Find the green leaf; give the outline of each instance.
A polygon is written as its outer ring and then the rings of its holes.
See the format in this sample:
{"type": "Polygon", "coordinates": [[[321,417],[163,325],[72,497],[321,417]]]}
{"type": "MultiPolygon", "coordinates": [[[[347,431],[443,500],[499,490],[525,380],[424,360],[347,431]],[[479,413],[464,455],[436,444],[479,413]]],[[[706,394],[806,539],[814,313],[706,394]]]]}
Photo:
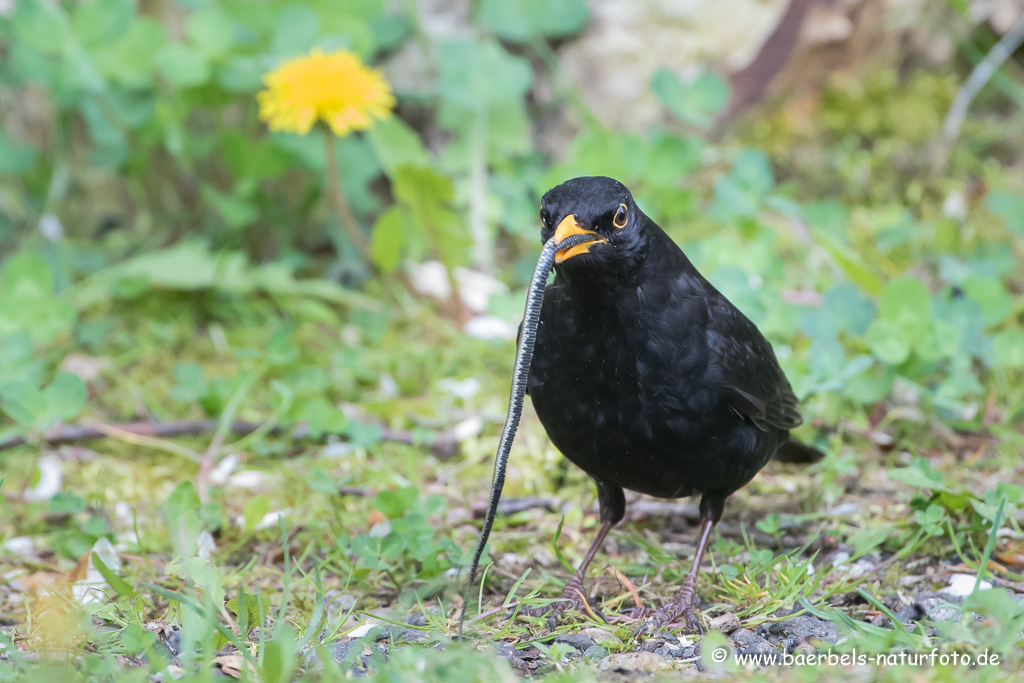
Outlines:
{"type": "Polygon", "coordinates": [[[404,165],[413,166],[429,166],[430,157],[419,135],[397,116],[393,116],[378,123],[365,134],[381,165],[389,175],[393,175],[397,168],[404,165]]]}
{"type": "Polygon", "coordinates": [[[988,196],[986,202],[988,209],[1002,217],[1005,221],[1008,228],[1019,235],[1024,236],[1024,197],[1014,197],[1002,192],[995,192],[988,196]]]}
{"type": "Polygon", "coordinates": [[[244,615],[246,623],[244,625],[246,632],[250,631],[260,625],[260,614],[268,614],[268,605],[264,603],[261,596],[240,592],[240,596],[244,596],[244,604],[238,597],[228,600],[225,607],[232,613],[239,617],[240,623],[244,615]]]}
{"type": "Polygon", "coordinates": [[[135,15],[135,7],[131,0],[84,0],[75,10],[72,19],[72,26],[81,43],[87,48],[103,45],[117,39],[127,31],[135,15]]]}
{"type": "Polygon", "coordinates": [[[223,605],[225,596],[222,582],[217,569],[210,561],[199,557],[186,557],[176,559],[166,565],[165,572],[170,575],[190,580],[195,587],[205,592],[214,606],[218,609],[223,605]]]}
{"type": "Polygon", "coordinates": [[[174,85],[181,87],[193,87],[201,85],[208,81],[210,77],[210,68],[204,54],[181,43],[172,43],[164,46],[155,54],[155,64],[161,75],[174,85]]]}
{"type": "Polygon", "coordinates": [[[300,5],[289,5],[282,10],[278,16],[272,38],[272,50],[275,54],[283,56],[293,56],[309,51],[314,45],[320,34],[320,21],[318,15],[313,9],[300,5]]]}
{"type": "Polygon", "coordinates": [[[57,375],[53,382],[43,391],[43,397],[46,402],[48,414],[65,421],[75,417],[83,408],[87,399],[87,390],[84,382],[77,376],[71,373],[64,372],[57,375]]]}
{"type": "Polygon", "coordinates": [[[0,386],[0,408],[21,427],[27,429],[32,427],[46,413],[46,401],[42,394],[36,387],[21,381],[12,381],[0,386]]]}
{"type": "Polygon", "coordinates": [[[308,424],[310,435],[314,440],[325,434],[344,434],[349,426],[349,420],[343,413],[324,398],[319,398],[306,405],[301,418],[308,424]]]}
{"type": "Polygon", "coordinates": [[[419,490],[414,486],[402,487],[396,491],[382,491],[377,494],[375,504],[378,510],[384,514],[390,519],[397,519],[403,517],[413,504],[418,496],[419,490]]]}
{"type": "Polygon", "coordinates": [[[927,362],[935,361],[951,357],[956,353],[960,345],[960,331],[949,322],[939,319],[935,319],[925,326],[925,333],[914,338],[914,348],[921,359],[927,362]]]}
{"type": "Polygon", "coordinates": [[[226,90],[232,92],[252,92],[260,88],[264,73],[268,70],[260,57],[237,56],[231,58],[217,69],[216,79],[219,86],[226,90]]]}
{"type": "Polygon", "coordinates": [[[245,504],[243,508],[243,512],[245,523],[245,530],[250,533],[254,531],[256,527],[264,518],[269,513],[270,507],[270,499],[265,495],[258,495],[249,499],[245,504]]]}
{"type": "Polygon", "coordinates": [[[71,29],[65,14],[58,3],[45,2],[44,0],[23,0],[14,4],[13,29],[14,36],[41,52],[48,54],[56,54],[65,49],[72,41],[71,29]]]}
{"type": "Polygon", "coordinates": [[[6,136],[4,131],[0,128],[0,173],[16,174],[30,167],[35,159],[35,150],[30,146],[11,142],[6,136]]]}
{"type": "Polygon", "coordinates": [[[880,294],[878,313],[880,318],[891,321],[905,320],[909,317],[912,321],[926,321],[930,318],[931,306],[930,295],[926,286],[919,280],[909,277],[898,277],[888,282],[880,294]]]}
{"type": "Polygon", "coordinates": [[[814,236],[817,243],[828,252],[831,257],[853,282],[869,293],[877,296],[883,289],[883,283],[879,277],[863,260],[858,254],[847,245],[842,244],[829,235],[823,230],[815,230],[814,236]]]}
{"type": "Polygon", "coordinates": [[[75,319],[75,311],[69,302],[53,297],[53,278],[49,266],[40,255],[30,252],[20,252],[10,257],[4,265],[0,278],[0,337],[27,331],[35,342],[49,342],[57,335],[70,329],[75,319]]]}
{"type": "Polygon", "coordinates": [[[227,227],[237,231],[254,223],[259,217],[259,210],[257,206],[244,197],[234,194],[221,193],[211,185],[203,184],[200,188],[200,195],[215,211],[227,227]]]}
{"type": "Polygon", "coordinates": [[[999,278],[972,274],[965,279],[962,285],[964,291],[968,298],[978,303],[982,309],[986,326],[993,326],[1003,321],[1011,314],[1013,306],[1012,300],[999,278]]]}
{"type": "Polygon", "coordinates": [[[379,216],[377,221],[372,230],[370,255],[375,265],[384,273],[392,273],[399,263],[405,242],[404,237],[412,220],[402,208],[393,206],[379,216]]]}
{"type": "Polygon", "coordinates": [[[729,99],[729,87],[727,82],[715,73],[703,72],[694,79],[686,83],[681,82],[677,75],[670,70],[663,68],[656,72],[651,83],[651,88],[662,103],[684,122],[703,128],[708,128],[713,125],[719,113],[724,109],[729,99]]]}
{"type": "Polygon", "coordinates": [[[91,552],[91,558],[92,562],[95,567],[100,573],[109,586],[119,595],[126,598],[132,598],[137,597],[136,591],[117,574],[106,566],[96,552],[91,552]]]}
{"type": "Polygon", "coordinates": [[[117,167],[124,161],[128,154],[128,145],[126,137],[118,126],[99,105],[94,97],[87,97],[80,106],[80,110],[86,122],[88,132],[94,147],[90,155],[90,160],[94,166],[102,166],[117,167]]]}
{"type": "Polygon", "coordinates": [[[166,39],[163,28],[155,21],[146,16],[133,21],[126,32],[115,41],[98,46],[92,52],[93,65],[104,77],[127,86],[142,88],[151,88],[156,55],[164,45],[166,39]]]}
{"type": "Polygon", "coordinates": [[[278,628],[273,638],[264,644],[263,662],[260,671],[260,679],[262,683],[288,683],[291,679],[291,675],[296,663],[296,636],[291,627],[285,625],[278,628]]]}
{"type": "Polygon", "coordinates": [[[171,541],[175,554],[179,556],[187,556],[193,554],[196,548],[196,539],[203,528],[203,524],[200,514],[202,506],[191,481],[184,481],[175,488],[161,508],[161,515],[171,541]]]}
{"type": "Polygon", "coordinates": [[[503,39],[518,42],[526,42],[535,37],[561,37],[577,34],[589,18],[589,11],[584,0],[482,0],[479,7],[479,21],[503,39]]]}
{"type": "Polygon", "coordinates": [[[234,42],[234,28],[232,20],[219,7],[212,6],[201,11],[190,14],[186,24],[186,33],[192,43],[207,57],[212,59],[220,57],[229,53],[234,42]]]}
{"type": "Polygon", "coordinates": [[[911,345],[899,324],[893,321],[885,319],[876,319],[869,327],[865,336],[865,341],[872,353],[881,360],[891,366],[898,366],[902,364],[909,358],[911,351],[911,345]]]}
{"type": "Polygon", "coordinates": [[[466,109],[472,110],[520,100],[531,87],[533,76],[529,63],[523,58],[512,56],[495,41],[456,40],[441,43],[438,50],[439,75],[438,80],[438,91],[443,99],[466,109]]]}
{"type": "Polygon", "coordinates": [[[992,342],[993,362],[996,367],[1017,369],[1024,368],[1024,330],[1016,327],[1003,330],[995,335],[992,342]]]}
{"type": "Polygon", "coordinates": [[[469,241],[466,228],[449,206],[454,196],[454,190],[449,179],[430,168],[403,166],[396,170],[392,189],[395,196],[413,219],[428,237],[431,246],[438,250],[441,259],[449,269],[465,264],[468,260],[468,247],[469,241]]]}

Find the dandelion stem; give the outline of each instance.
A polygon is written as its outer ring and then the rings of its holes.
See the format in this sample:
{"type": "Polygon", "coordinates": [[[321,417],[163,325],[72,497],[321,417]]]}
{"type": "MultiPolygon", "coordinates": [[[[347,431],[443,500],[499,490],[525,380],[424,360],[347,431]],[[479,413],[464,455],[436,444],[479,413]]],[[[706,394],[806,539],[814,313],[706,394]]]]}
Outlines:
{"type": "Polygon", "coordinates": [[[325,143],[326,164],[328,193],[334,208],[339,216],[349,238],[361,257],[365,260],[369,254],[369,242],[352,212],[342,187],[334,136],[328,128],[322,127],[325,143]]]}

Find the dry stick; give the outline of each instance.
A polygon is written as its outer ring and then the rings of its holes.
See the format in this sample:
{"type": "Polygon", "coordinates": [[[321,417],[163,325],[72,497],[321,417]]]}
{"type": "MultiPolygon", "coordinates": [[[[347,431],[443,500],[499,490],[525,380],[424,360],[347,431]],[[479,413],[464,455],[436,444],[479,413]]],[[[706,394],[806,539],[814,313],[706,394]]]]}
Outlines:
{"type": "Polygon", "coordinates": [[[959,134],[960,129],[966,117],[967,111],[973,99],[1006,60],[1024,41],[1024,15],[1022,15],[1014,26],[989,52],[984,59],[975,66],[967,80],[957,94],[944,122],[942,133],[933,157],[932,171],[937,174],[945,169],[951,149],[959,134]]]}
{"type": "MultiPolygon", "coordinates": [[[[135,422],[112,425],[99,423],[94,425],[73,425],[54,428],[41,435],[40,440],[50,446],[69,444],[111,437],[137,444],[151,446],[151,437],[164,438],[199,435],[217,431],[218,423],[215,419],[192,421],[154,422],[135,422]]],[[[447,432],[436,433],[433,440],[427,443],[414,439],[412,433],[384,428],[380,440],[408,445],[427,445],[434,456],[443,460],[452,458],[458,451],[458,444],[453,435],[447,432]]],[[[230,431],[243,436],[250,434],[260,428],[260,424],[243,421],[234,421],[230,431]]],[[[0,442],[0,451],[31,443],[22,436],[0,442]]],[[[304,440],[311,438],[308,426],[299,424],[290,434],[292,438],[304,440]]],[[[282,434],[286,430],[274,426],[269,432],[272,436],[282,434]]],[[[197,459],[195,453],[190,451],[189,459],[197,459]]]]}
{"type": "Polygon", "coordinates": [[[340,173],[334,137],[331,131],[326,127],[322,127],[325,143],[326,168],[328,179],[328,193],[347,233],[354,246],[364,260],[368,257],[370,248],[368,240],[355,218],[342,189],[340,173]]]}

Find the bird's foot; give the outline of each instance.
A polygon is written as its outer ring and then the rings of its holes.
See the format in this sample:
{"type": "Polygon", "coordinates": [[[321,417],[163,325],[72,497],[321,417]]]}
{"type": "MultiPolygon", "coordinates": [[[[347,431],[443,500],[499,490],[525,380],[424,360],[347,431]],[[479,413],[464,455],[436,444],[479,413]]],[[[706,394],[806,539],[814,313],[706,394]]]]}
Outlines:
{"type": "Polygon", "coordinates": [[[697,600],[694,594],[684,590],[669,603],[657,610],[645,607],[637,607],[629,610],[629,614],[635,619],[643,622],[635,632],[634,636],[642,633],[654,634],[669,624],[676,623],[682,618],[686,631],[704,633],[695,606],[697,600]]]}
{"type": "Polygon", "coordinates": [[[587,614],[607,623],[607,620],[601,612],[590,605],[585,596],[582,580],[575,574],[566,585],[558,602],[539,607],[523,609],[520,614],[532,617],[548,616],[547,625],[550,630],[554,630],[565,611],[569,609],[575,610],[583,614],[587,614]]]}

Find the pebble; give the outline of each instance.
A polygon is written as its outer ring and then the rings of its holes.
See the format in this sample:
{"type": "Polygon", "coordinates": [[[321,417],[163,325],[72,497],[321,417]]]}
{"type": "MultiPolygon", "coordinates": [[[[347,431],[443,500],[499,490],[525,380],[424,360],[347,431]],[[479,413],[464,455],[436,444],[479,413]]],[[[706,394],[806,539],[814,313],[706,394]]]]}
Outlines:
{"type": "Polygon", "coordinates": [[[959,618],[961,611],[958,606],[962,601],[962,597],[950,595],[946,593],[936,593],[924,592],[917,595],[914,604],[923,617],[935,621],[947,621],[959,618]]]}
{"type": "Polygon", "coordinates": [[[730,639],[737,655],[761,656],[764,663],[777,663],[780,656],[779,651],[761,635],[747,629],[739,628],[731,634],[730,639]]]}
{"type": "Polygon", "coordinates": [[[579,634],[590,638],[594,644],[609,644],[615,647],[621,647],[624,645],[623,641],[611,633],[602,629],[593,627],[583,629],[579,634]]]}
{"type": "Polygon", "coordinates": [[[582,634],[563,634],[556,636],[554,642],[569,645],[580,651],[586,651],[595,644],[593,639],[587,635],[582,634]]]}
{"type": "Polygon", "coordinates": [[[717,630],[729,635],[740,627],[740,620],[734,613],[725,613],[709,621],[709,627],[713,630],[717,630]]]}
{"type": "Polygon", "coordinates": [[[603,658],[597,668],[603,671],[633,671],[656,672],[663,671],[671,666],[669,660],[652,652],[639,651],[639,652],[618,653],[609,655],[603,658]]]}

